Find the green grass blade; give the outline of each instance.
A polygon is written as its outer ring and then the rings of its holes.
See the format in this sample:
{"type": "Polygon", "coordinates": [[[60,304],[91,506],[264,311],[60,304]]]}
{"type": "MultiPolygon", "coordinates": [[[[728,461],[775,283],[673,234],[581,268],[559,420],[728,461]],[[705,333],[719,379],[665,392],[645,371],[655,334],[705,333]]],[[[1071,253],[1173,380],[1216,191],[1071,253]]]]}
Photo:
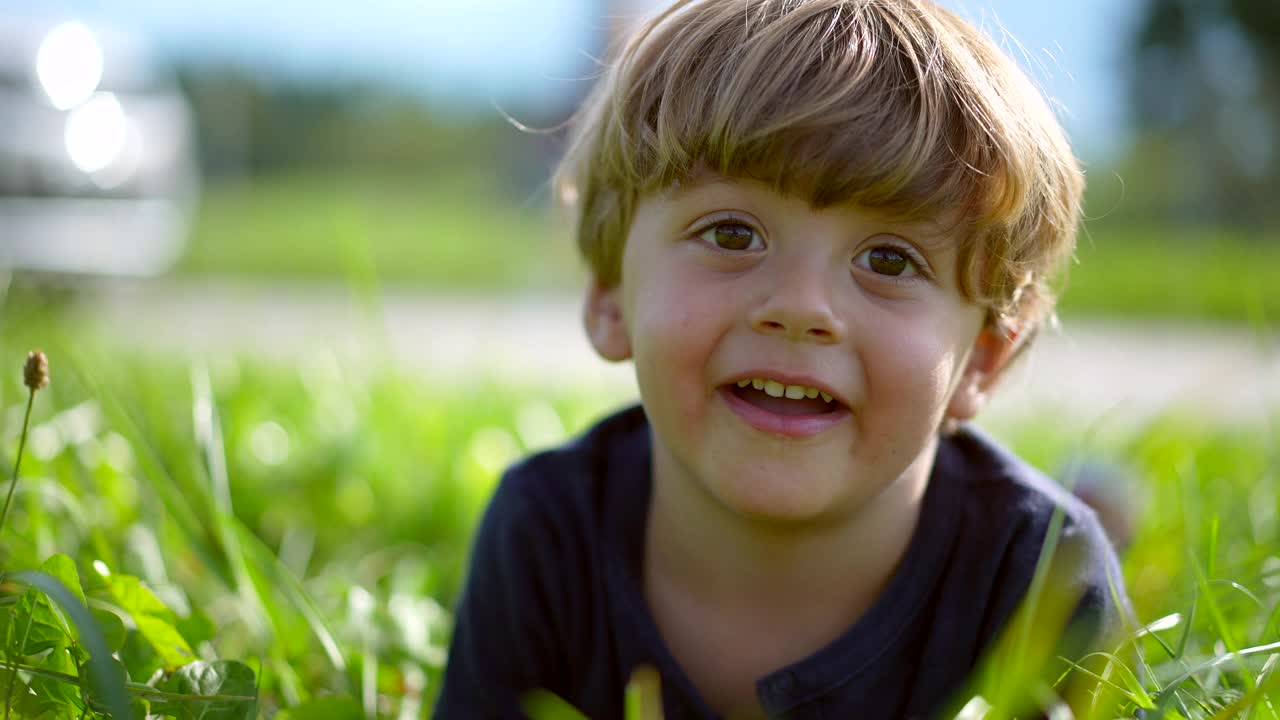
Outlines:
{"type": "Polygon", "coordinates": [[[582,713],[560,697],[548,691],[539,689],[531,692],[524,696],[521,701],[521,707],[525,714],[533,720],[589,720],[582,713]]]}
{"type": "MultiPolygon", "coordinates": [[[[1198,585],[1205,600],[1216,631],[1221,638],[1228,651],[1228,655],[1239,655],[1240,646],[1235,636],[1232,628],[1225,617],[1214,593],[1210,582],[1203,569],[1193,555],[1191,559],[1191,565],[1198,585]]],[[[1248,689],[1252,690],[1256,685],[1256,678],[1243,666],[1240,673],[1244,680],[1248,689]]]]}
{"type": "Polygon", "coordinates": [[[1212,577],[1216,575],[1216,564],[1217,552],[1220,530],[1220,516],[1216,512],[1210,519],[1207,548],[1206,550],[1207,564],[1205,573],[1208,577],[1212,577]]]}
{"type": "Polygon", "coordinates": [[[1264,626],[1263,633],[1264,638],[1269,636],[1274,632],[1280,632],[1280,628],[1274,627],[1280,618],[1280,601],[1278,601],[1272,609],[1264,626]]]}
{"type": "Polygon", "coordinates": [[[217,539],[231,570],[234,588],[241,601],[244,620],[259,637],[266,639],[275,632],[268,621],[269,614],[265,603],[251,577],[239,541],[230,490],[230,485],[220,421],[207,369],[200,365],[194,365],[191,371],[193,399],[193,422],[197,445],[201,450],[214,504],[213,521],[217,539]]]}
{"type": "Polygon", "coordinates": [[[663,720],[663,709],[659,674],[656,669],[648,666],[640,666],[632,674],[625,692],[625,720],[663,720]]]}
{"type": "Polygon", "coordinates": [[[1213,669],[1249,656],[1265,653],[1272,653],[1280,651],[1280,642],[1257,646],[1219,656],[1206,661],[1177,676],[1174,680],[1166,684],[1166,688],[1156,699],[1157,712],[1166,707],[1170,697],[1177,688],[1189,678],[1198,673],[1213,669]]]}
{"type": "Polygon", "coordinates": [[[1241,584],[1232,580],[1218,579],[1211,579],[1209,584],[1226,586],[1237,591],[1253,602],[1260,610],[1265,611],[1266,605],[1256,594],[1241,584]]]}
{"type": "Polygon", "coordinates": [[[1191,605],[1186,615],[1186,620],[1178,642],[1174,657],[1179,660],[1184,657],[1192,628],[1198,608],[1199,598],[1199,594],[1198,589],[1193,592],[1191,605]]]}
{"type": "Polygon", "coordinates": [[[1232,703],[1213,715],[1212,720],[1229,720],[1246,716],[1260,700],[1267,700],[1266,696],[1272,689],[1280,689],[1280,676],[1270,671],[1275,667],[1276,655],[1272,655],[1263,671],[1263,678],[1256,686],[1232,703]]]}
{"type": "Polygon", "coordinates": [[[147,437],[140,424],[123,402],[110,388],[84,369],[86,365],[71,351],[65,364],[75,369],[78,379],[97,400],[112,428],[126,438],[141,468],[140,477],[150,494],[159,498],[165,520],[174,523],[180,534],[185,548],[197,556],[204,565],[221,574],[224,582],[230,582],[223,564],[207,540],[199,514],[191,501],[192,497],[201,498],[202,494],[196,489],[186,487],[169,471],[166,457],[147,437]]]}
{"type": "Polygon", "coordinates": [[[254,563],[265,575],[285,588],[293,605],[299,610],[311,631],[319,641],[328,659],[335,669],[345,677],[347,661],[333,631],[325,620],[321,612],[300,581],[286,565],[256,536],[247,527],[239,526],[238,532],[254,563]]]}
{"type": "Polygon", "coordinates": [[[129,718],[129,703],[124,685],[125,679],[116,664],[111,661],[111,654],[103,635],[84,604],[80,603],[72,592],[51,576],[42,572],[23,572],[12,575],[15,580],[37,588],[59,604],[78,629],[82,643],[89,655],[89,663],[99,696],[111,714],[117,718],[129,718]]]}

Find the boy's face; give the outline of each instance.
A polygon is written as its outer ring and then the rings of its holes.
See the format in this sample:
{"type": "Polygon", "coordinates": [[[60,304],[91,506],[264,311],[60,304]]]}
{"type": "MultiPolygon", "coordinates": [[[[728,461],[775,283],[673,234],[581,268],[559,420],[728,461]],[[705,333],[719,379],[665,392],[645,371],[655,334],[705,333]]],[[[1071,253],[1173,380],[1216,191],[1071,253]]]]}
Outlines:
{"type": "Polygon", "coordinates": [[[976,413],[1010,350],[1010,343],[984,323],[984,310],[963,298],[955,283],[956,244],[930,225],[893,223],[870,211],[844,206],[815,210],[801,199],[780,195],[762,183],[710,175],[640,200],[626,241],[621,283],[614,287],[589,290],[585,321],[593,344],[606,359],[634,359],[642,401],[653,428],[655,468],[696,484],[725,506],[741,514],[779,521],[817,521],[854,513],[914,467],[927,472],[939,426],[946,417],[966,419],[976,413]]]}

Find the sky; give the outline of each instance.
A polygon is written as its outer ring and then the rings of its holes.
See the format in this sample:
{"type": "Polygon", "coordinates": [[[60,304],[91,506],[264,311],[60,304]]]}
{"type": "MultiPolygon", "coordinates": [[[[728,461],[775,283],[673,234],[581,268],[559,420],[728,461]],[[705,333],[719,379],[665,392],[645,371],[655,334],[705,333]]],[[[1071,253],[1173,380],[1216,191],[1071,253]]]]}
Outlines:
{"type": "MultiPolygon", "coordinates": [[[[189,0],[181,3],[150,0],[0,0],[0,19],[17,16],[79,17],[131,28],[145,36],[162,57],[245,66],[296,79],[384,82],[420,92],[433,101],[488,111],[495,105],[516,110],[555,106],[580,93],[584,81],[593,71],[592,59],[603,20],[592,16],[593,0],[364,0],[358,3],[323,0],[189,0]]],[[[1101,159],[1124,148],[1126,119],[1123,82],[1115,71],[1123,59],[1123,45],[1142,3],[1126,0],[940,0],[1000,38],[1002,27],[1026,52],[1005,41],[1055,103],[1078,151],[1087,159],[1101,159]]],[[[623,0],[629,11],[642,14],[660,5],[659,0],[623,0]]]]}

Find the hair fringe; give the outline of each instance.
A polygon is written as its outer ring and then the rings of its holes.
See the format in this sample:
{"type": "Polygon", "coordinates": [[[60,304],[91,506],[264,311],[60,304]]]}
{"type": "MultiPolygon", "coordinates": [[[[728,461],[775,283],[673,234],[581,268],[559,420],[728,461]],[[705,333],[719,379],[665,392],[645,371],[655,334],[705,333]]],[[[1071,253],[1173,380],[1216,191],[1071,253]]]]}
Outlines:
{"type": "Polygon", "coordinates": [[[1080,216],[1084,177],[1055,116],[1032,82],[994,42],[953,13],[923,0],[681,0],[641,27],[626,41],[571,123],[574,131],[554,181],[562,203],[577,212],[577,244],[599,282],[609,287],[620,280],[622,248],[638,198],[687,179],[703,166],[724,175],[757,179],[820,208],[850,202],[908,219],[952,218],[959,245],[958,282],[965,296],[988,307],[995,321],[1031,328],[1051,312],[1055,299],[1050,285],[1071,253],[1080,216]]]}

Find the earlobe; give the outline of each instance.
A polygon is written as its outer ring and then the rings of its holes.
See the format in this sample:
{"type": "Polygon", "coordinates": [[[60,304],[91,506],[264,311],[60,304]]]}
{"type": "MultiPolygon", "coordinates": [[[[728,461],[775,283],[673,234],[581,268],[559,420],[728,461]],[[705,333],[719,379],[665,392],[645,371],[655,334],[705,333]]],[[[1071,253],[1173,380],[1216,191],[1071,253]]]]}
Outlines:
{"type": "Polygon", "coordinates": [[[585,299],[583,321],[588,338],[596,351],[604,359],[615,362],[622,361],[630,358],[632,353],[628,330],[619,297],[619,286],[605,288],[594,277],[588,286],[585,299]]]}
{"type": "Polygon", "coordinates": [[[951,398],[946,414],[948,420],[965,421],[974,418],[985,405],[992,390],[1005,369],[1023,343],[1023,337],[1016,331],[1002,329],[989,323],[980,332],[976,339],[962,377],[951,398]]]}

